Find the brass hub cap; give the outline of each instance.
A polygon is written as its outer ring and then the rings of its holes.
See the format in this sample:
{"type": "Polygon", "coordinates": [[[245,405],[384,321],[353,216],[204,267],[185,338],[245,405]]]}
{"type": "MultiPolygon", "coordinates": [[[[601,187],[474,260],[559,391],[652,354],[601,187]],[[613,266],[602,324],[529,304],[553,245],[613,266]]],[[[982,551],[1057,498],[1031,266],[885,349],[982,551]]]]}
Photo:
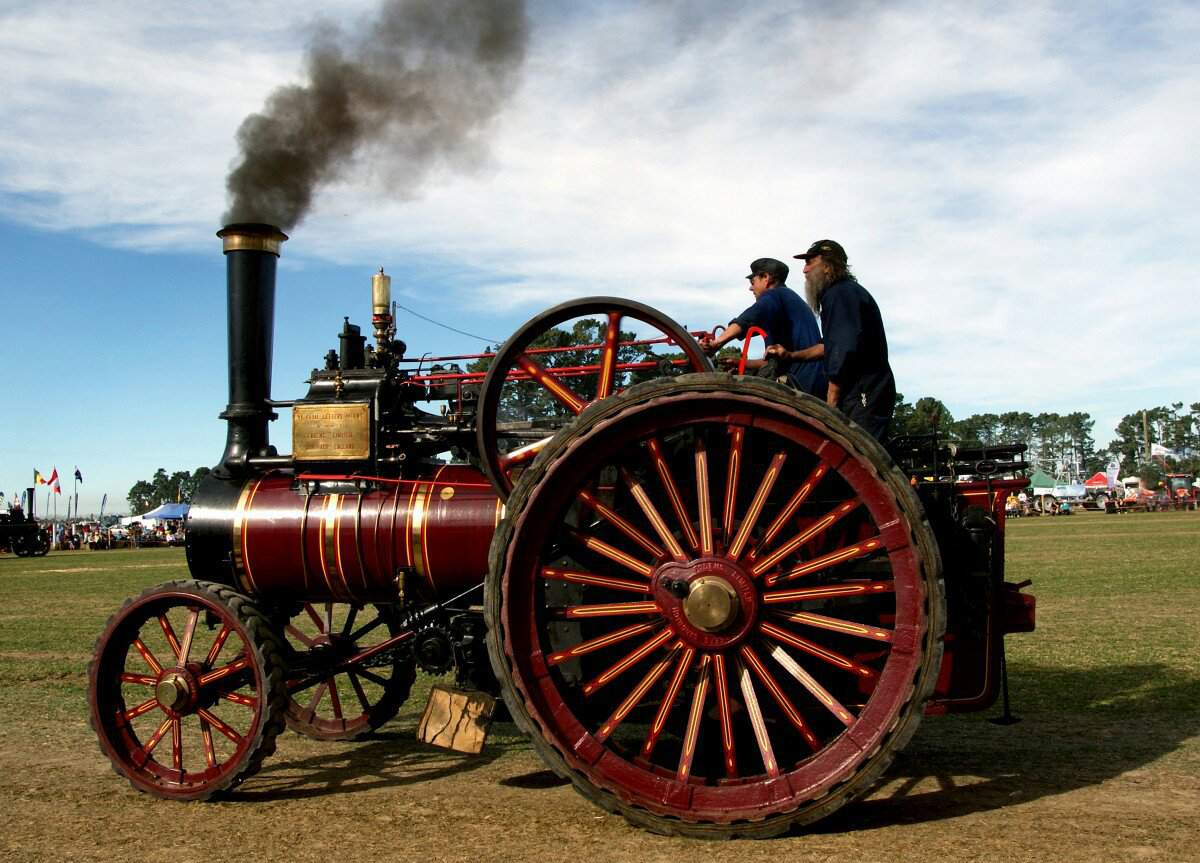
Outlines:
{"type": "Polygon", "coordinates": [[[719,632],[727,628],[737,619],[739,607],[738,595],[732,586],[724,579],[718,576],[703,576],[689,583],[687,596],[683,603],[684,614],[690,624],[703,631],[711,633],[719,632]]]}
{"type": "Polygon", "coordinates": [[[156,699],[159,703],[170,710],[178,711],[187,703],[189,696],[189,686],[184,675],[177,672],[171,672],[158,681],[155,690],[156,699]]]}

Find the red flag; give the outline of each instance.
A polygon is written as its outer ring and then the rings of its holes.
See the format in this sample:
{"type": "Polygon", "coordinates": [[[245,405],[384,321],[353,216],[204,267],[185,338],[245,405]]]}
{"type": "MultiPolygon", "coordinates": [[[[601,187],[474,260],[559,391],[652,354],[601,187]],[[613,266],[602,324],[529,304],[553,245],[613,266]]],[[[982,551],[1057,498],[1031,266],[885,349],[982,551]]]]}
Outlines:
{"type": "Polygon", "coordinates": [[[49,479],[45,480],[45,483],[49,485],[54,485],[58,480],[58,476],[57,469],[55,466],[49,479]]]}

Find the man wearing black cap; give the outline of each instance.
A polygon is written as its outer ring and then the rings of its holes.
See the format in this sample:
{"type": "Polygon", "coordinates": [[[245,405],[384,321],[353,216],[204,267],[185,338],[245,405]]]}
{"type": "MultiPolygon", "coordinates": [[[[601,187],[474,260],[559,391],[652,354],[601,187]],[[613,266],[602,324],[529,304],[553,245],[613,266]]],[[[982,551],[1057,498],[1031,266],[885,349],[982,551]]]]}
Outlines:
{"type": "MultiPolygon", "coordinates": [[[[754,325],[767,332],[767,344],[779,346],[786,354],[819,344],[820,337],[813,312],[798,295],[785,284],[790,269],[783,262],[770,258],[760,258],[750,264],[749,287],[756,301],[729,323],[719,337],[702,339],[701,346],[707,353],[714,353],[727,342],[743,337],[754,325]]],[[[825,396],[825,375],[818,357],[794,360],[781,355],[777,372],[796,388],[820,398],[825,396]]]]}
{"type": "Polygon", "coordinates": [[[790,359],[810,360],[822,357],[828,381],[827,402],[835,406],[878,439],[883,441],[894,413],[896,392],[893,374],[889,364],[887,342],[878,305],[850,271],[843,246],[831,240],[819,240],[795,258],[804,260],[806,298],[812,309],[820,314],[824,342],[806,350],[787,352],[769,348],[768,353],[790,359]]]}

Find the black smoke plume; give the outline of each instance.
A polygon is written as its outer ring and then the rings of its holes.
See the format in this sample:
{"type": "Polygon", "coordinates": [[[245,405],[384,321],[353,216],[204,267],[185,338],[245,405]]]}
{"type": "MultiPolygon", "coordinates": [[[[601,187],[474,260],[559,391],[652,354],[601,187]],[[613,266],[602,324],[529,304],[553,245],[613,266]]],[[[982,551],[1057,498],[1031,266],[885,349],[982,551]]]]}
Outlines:
{"type": "Polygon", "coordinates": [[[242,154],[226,181],[230,204],[223,223],[262,222],[288,229],[300,222],[308,212],[318,187],[341,176],[359,157],[369,158],[373,169],[392,194],[411,197],[430,169],[439,164],[460,166],[478,162],[485,150],[486,128],[514,90],[526,50],[528,23],[523,0],[385,0],[378,17],[353,37],[326,23],[317,29],[306,59],[308,84],[284,86],[269,95],[263,112],[246,117],[236,135],[242,154]]]}

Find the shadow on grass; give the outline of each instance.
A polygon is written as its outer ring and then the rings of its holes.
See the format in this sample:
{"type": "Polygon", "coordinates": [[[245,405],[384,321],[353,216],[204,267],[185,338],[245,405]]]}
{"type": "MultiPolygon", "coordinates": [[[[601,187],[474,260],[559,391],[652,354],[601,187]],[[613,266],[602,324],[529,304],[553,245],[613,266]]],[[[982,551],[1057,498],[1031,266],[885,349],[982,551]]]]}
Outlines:
{"type": "Polygon", "coordinates": [[[1146,765],[1175,750],[1200,731],[1200,715],[1193,706],[1200,702],[1200,678],[1164,666],[1148,664],[1086,670],[1026,667],[1013,670],[1013,681],[1024,694],[1015,694],[1014,711],[1023,721],[1002,727],[986,721],[1000,712],[997,706],[982,714],[957,717],[926,717],[916,737],[896,759],[875,795],[849,805],[814,827],[816,832],[837,833],[902,824],[928,822],[1016,805],[1097,784],[1146,765]]]}
{"type": "Polygon", "coordinates": [[[389,787],[400,787],[427,782],[480,768],[499,758],[507,749],[525,744],[508,742],[510,735],[505,735],[496,742],[489,742],[480,755],[467,755],[438,748],[417,741],[413,729],[404,731],[376,733],[359,742],[312,743],[316,746],[327,745],[330,751],[303,758],[286,760],[277,756],[255,776],[249,786],[229,794],[226,799],[233,801],[255,802],[315,798],[331,794],[354,793],[389,787]]]}

